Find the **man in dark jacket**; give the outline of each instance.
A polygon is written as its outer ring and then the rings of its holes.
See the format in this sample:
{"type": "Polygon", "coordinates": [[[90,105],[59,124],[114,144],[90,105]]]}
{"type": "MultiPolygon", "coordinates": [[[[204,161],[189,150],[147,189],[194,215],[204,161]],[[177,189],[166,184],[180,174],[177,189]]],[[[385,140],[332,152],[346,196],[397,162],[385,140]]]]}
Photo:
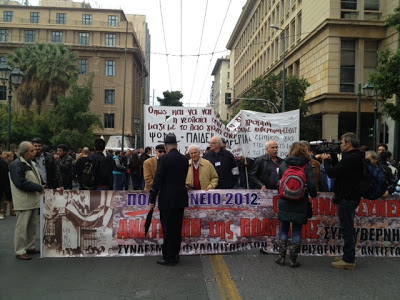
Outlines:
{"type": "Polygon", "coordinates": [[[217,189],[233,189],[238,182],[239,170],[234,157],[232,153],[222,147],[222,140],[220,136],[213,136],[210,140],[210,151],[203,155],[203,159],[204,158],[211,162],[214,166],[217,172],[219,179],[217,189]]]}
{"type": "Polygon", "coordinates": [[[268,189],[276,189],[277,185],[278,177],[278,172],[282,159],[278,155],[278,144],[274,141],[268,141],[266,144],[266,148],[267,154],[257,157],[254,163],[251,171],[250,176],[256,187],[265,191],[268,189]]]}
{"type": "Polygon", "coordinates": [[[57,151],[56,162],[61,174],[62,186],[66,189],[72,189],[73,169],[73,159],[68,153],[68,148],[65,144],[61,144],[57,146],[57,151]]]}
{"type": "Polygon", "coordinates": [[[324,163],[324,167],[327,174],[330,178],[335,178],[335,191],[334,202],[339,205],[339,218],[342,234],[344,241],[343,255],[342,259],[338,259],[331,263],[332,267],[340,269],[356,269],[355,257],[356,235],[354,228],[354,223],[355,211],[359,204],[361,198],[360,189],[360,185],[363,169],[363,165],[362,160],[365,154],[359,151],[359,138],[353,133],[345,133],[341,138],[341,144],[342,160],[333,168],[331,164],[331,158],[329,154],[323,154],[321,157],[324,163]]]}
{"type": "Polygon", "coordinates": [[[114,162],[112,157],[106,156],[103,153],[105,146],[105,141],[102,139],[96,139],[94,146],[95,152],[89,156],[89,160],[92,160],[94,163],[95,185],[94,190],[113,190],[113,185],[114,181],[113,176],[114,162]]]}
{"type": "Polygon", "coordinates": [[[39,171],[42,180],[45,184],[47,189],[55,189],[63,186],[62,184],[61,175],[54,158],[50,153],[43,151],[43,143],[41,138],[35,137],[31,141],[36,151],[35,162],[39,171]]]}
{"type": "Polygon", "coordinates": [[[167,154],[160,157],[158,161],[156,174],[155,174],[153,186],[150,192],[150,209],[154,209],[157,196],[158,196],[158,204],[164,239],[162,248],[163,258],[156,263],[163,265],[175,264],[179,262],[179,257],[184,208],[188,206],[188,196],[186,186],[186,178],[189,164],[187,159],[177,149],[177,142],[175,134],[167,134],[164,141],[167,154]]]}

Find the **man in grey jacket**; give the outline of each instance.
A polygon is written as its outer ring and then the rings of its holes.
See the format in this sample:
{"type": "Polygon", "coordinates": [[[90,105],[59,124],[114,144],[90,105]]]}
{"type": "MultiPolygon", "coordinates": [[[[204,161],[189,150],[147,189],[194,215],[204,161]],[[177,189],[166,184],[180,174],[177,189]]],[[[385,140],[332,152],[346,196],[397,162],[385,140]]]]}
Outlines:
{"type": "Polygon", "coordinates": [[[36,232],[39,218],[38,213],[38,209],[40,206],[40,193],[44,192],[44,185],[42,185],[41,177],[34,161],[36,152],[33,145],[29,142],[25,141],[20,143],[18,150],[18,158],[11,164],[10,171],[10,179],[11,189],[14,206],[16,213],[16,224],[14,241],[16,257],[22,260],[29,260],[33,257],[29,254],[36,254],[41,253],[35,249],[36,232]]]}

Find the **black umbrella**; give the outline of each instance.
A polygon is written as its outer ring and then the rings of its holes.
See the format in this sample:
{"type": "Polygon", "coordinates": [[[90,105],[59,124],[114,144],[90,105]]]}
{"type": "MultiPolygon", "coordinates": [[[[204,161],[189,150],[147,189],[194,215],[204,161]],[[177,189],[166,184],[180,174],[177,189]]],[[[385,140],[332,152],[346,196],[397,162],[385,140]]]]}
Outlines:
{"type": "Polygon", "coordinates": [[[152,220],[152,217],[154,209],[151,209],[148,213],[146,218],[145,227],[145,234],[144,236],[146,237],[152,220]]]}

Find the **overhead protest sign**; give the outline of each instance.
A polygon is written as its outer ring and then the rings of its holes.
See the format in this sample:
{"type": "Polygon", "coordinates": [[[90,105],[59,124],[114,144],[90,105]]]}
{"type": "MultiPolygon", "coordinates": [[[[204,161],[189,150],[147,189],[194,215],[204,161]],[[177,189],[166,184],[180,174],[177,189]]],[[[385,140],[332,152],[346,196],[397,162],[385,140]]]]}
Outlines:
{"type": "Polygon", "coordinates": [[[243,156],[254,158],[265,153],[265,143],[270,140],[275,140],[278,144],[279,151],[278,155],[282,157],[286,156],[289,148],[292,143],[299,140],[299,124],[300,116],[298,110],[281,113],[271,114],[249,111],[240,111],[227,126],[220,122],[216,116],[213,109],[209,107],[203,108],[157,106],[145,105],[144,141],[146,146],[150,146],[154,149],[157,144],[161,143],[164,137],[168,133],[174,133],[179,141],[179,151],[183,154],[187,154],[189,146],[193,144],[199,145],[202,153],[209,146],[208,142],[212,136],[218,135],[227,140],[228,144],[228,149],[236,156],[243,156]]]}
{"type": "MultiPolygon", "coordinates": [[[[149,194],[142,191],[65,191],[46,190],[41,205],[41,253],[43,257],[139,256],[150,255],[161,255],[163,239],[159,211],[155,208],[148,235],[144,234],[145,230],[146,216],[149,210],[149,194]]],[[[279,237],[280,223],[278,216],[279,198],[275,191],[269,190],[265,192],[258,190],[211,190],[207,192],[201,191],[193,191],[189,193],[189,207],[185,209],[182,231],[181,254],[186,255],[224,253],[264,247],[269,253],[276,253],[279,237]]],[[[393,257],[400,257],[400,229],[398,224],[400,215],[400,197],[371,200],[362,199],[355,220],[357,239],[356,256],[393,257]]],[[[330,256],[343,254],[343,242],[338,217],[338,206],[331,201],[333,193],[320,193],[318,197],[313,199],[313,216],[302,229],[302,255],[330,256]]]]}

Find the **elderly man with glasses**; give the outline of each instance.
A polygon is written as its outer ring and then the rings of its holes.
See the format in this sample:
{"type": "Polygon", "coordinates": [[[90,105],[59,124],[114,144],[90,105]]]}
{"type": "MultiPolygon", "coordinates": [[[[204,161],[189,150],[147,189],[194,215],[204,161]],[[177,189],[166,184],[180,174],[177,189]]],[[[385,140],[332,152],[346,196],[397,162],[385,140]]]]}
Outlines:
{"type": "Polygon", "coordinates": [[[144,191],[149,191],[152,189],[154,177],[157,169],[157,163],[159,158],[166,153],[166,152],[165,148],[163,144],[160,144],[156,146],[156,156],[148,159],[144,161],[143,166],[143,175],[145,183],[144,191]]]}

